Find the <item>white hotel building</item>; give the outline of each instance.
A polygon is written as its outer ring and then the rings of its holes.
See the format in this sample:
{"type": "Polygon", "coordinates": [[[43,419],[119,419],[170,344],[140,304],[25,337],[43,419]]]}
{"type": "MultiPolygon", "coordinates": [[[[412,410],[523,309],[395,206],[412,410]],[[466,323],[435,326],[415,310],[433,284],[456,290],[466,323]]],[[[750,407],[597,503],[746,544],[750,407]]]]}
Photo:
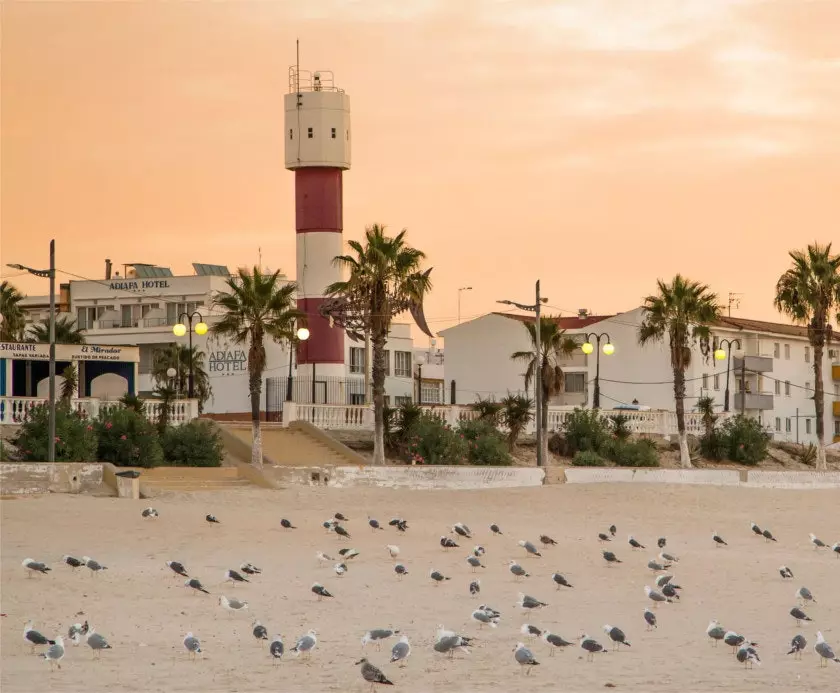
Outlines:
{"type": "MultiPolygon", "coordinates": [[[[60,309],[76,320],[88,343],[104,345],[127,345],[139,347],[140,358],[136,390],[142,396],[150,396],[156,385],[152,373],[155,352],[175,343],[188,346],[190,336],[175,337],[173,326],[181,321],[181,314],[197,311],[210,327],[219,320],[220,310],[212,307],[214,293],[227,290],[228,269],[222,266],[193,263],[194,275],[174,275],[169,268],[137,263],[125,265],[122,273],[111,273],[112,265],[106,260],[105,279],[72,281],[61,286],[60,309]]],[[[292,366],[293,398],[299,402],[315,402],[331,404],[363,404],[365,396],[365,351],[363,343],[355,343],[345,338],[345,376],[341,378],[319,376],[316,371],[314,388],[311,376],[297,378],[296,361],[287,344],[266,340],[267,364],[264,376],[262,410],[278,415],[286,396],[290,362],[292,366]]],[[[386,380],[387,402],[395,405],[418,398],[418,372],[422,371],[423,398],[427,403],[440,402],[443,396],[442,349],[414,349],[409,323],[393,324],[387,345],[388,370],[386,380]]],[[[209,376],[213,394],[203,409],[206,413],[223,418],[250,418],[247,370],[247,345],[238,345],[213,336],[211,330],[205,335],[192,334],[193,345],[205,353],[205,368],[209,376]]],[[[21,303],[30,323],[48,318],[49,297],[29,296],[21,303]]],[[[32,397],[44,390],[45,383],[33,384],[32,397]]]]}
{"type": "MultiPolygon", "coordinates": [[[[715,326],[713,333],[718,340],[738,340],[745,353],[745,389],[741,385],[742,361],[732,356],[730,377],[730,412],[743,412],[760,420],[777,441],[816,442],[815,429],[813,354],[805,327],[728,317],[715,326]]],[[[480,398],[496,397],[523,392],[523,365],[510,359],[512,352],[532,349],[524,323],[534,317],[504,313],[492,313],[442,331],[446,344],[446,365],[445,372],[447,403],[470,404],[480,398]]],[[[612,316],[592,316],[581,310],[580,316],[557,318],[569,336],[583,342],[589,333],[607,334],[616,351],[611,356],[600,354],[600,379],[601,409],[635,403],[656,410],[674,411],[672,376],[667,344],[638,345],[637,331],[643,317],[642,307],[612,316]]],[[[727,362],[704,357],[696,347],[686,375],[686,410],[691,411],[700,395],[713,396],[720,411],[724,409],[727,362]]],[[[594,353],[588,356],[580,352],[560,362],[566,374],[566,389],[551,404],[559,407],[592,406],[597,361],[594,353]]],[[[840,343],[826,348],[823,367],[826,443],[840,441],[840,343]]]]}

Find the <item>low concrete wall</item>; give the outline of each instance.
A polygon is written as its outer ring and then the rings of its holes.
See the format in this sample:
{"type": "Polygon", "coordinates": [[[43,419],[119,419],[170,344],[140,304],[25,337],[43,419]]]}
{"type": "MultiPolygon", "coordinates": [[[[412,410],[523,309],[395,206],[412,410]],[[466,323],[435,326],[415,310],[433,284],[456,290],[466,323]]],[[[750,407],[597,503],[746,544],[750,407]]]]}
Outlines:
{"type": "Polygon", "coordinates": [[[718,470],[696,469],[687,470],[661,469],[598,468],[588,467],[586,468],[569,468],[565,470],[566,483],[618,483],[627,482],[646,483],[691,484],[737,486],[741,484],[741,473],[737,470],[718,470]]]}
{"type": "Polygon", "coordinates": [[[35,494],[52,492],[57,493],[78,493],[97,489],[103,483],[103,465],[99,463],[42,463],[15,462],[0,464],[0,493],[7,495],[35,494]]]}
{"type": "Polygon", "coordinates": [[[833,489],[840,488],[840,472],[792,471],[763,471],[757,470],[747,472],[746,487],[763,488],[816,489],[833,489]]]}

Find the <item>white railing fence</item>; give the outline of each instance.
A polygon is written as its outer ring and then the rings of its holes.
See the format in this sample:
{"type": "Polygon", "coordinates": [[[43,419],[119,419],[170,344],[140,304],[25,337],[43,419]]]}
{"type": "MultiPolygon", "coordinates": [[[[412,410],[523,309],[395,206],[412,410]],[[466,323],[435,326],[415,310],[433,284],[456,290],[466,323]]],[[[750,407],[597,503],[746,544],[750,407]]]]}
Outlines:
{"type": "MultiPolygon", "coordinates": [[[[0,425],[20,424],[24,422],[31,411],[37,407],[47,403],[48,398],[26,397],[0,397],[0,425]]],[[[102,400],[95,398],[71,399],[70,405],[73,409],[91,420],[97,418],[100,414],[112,409],[119,408],[123,406],[119,401],[107,400],[102,400]]],[[[170,424],[175,425],[180,425],[198,417],[198,402],[194,399],[175,400],[170,407],[170,424]]],[[[145,414],[150,421],[157,422],[161,412],[162,404],[159,400],[145,399],[145,414]]]]}

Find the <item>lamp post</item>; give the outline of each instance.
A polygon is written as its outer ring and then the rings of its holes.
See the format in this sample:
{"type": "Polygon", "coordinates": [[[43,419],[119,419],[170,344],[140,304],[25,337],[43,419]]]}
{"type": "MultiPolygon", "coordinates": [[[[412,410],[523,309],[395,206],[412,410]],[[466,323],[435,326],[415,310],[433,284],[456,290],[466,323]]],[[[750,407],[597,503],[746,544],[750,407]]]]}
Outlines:
{"type": "MultiPolygon", "coordinates": [[[[733,344],[740,353],[741,347],[741,342],[737,339],[721,339],[716,345],[714,352],[714,359],[718,361],[727,360],[726,382],[724,400],[724,412],[730,412],[729,400],[730,396],[730,375],[732,351],[733,344]]],[[[745,389],[745,359],[742,358],[742,415],[744,411],[745,389]]]]}
{"type": "Polygon", "coordinates": [[[49,319],[49,416],[48,462],[55,462],[56,410],[55,373],[56,369],[55,346],[55,242],[53,238],[50,242],[49,261],[49,270],[40,270],[19,264],[8,264],[10,268],[27,271],[35,276],[49,279],[50,306],[49,319]]]}
{"type": "Polygon", "coordinates": [[[166,374],[170,381],[169,386],[171,389],[172,385],[172,380],[173,382],[179,372],[173,367],[169,367],[166,372],[166,374]]]}
{"type": "Polygon", "coordinates": [[[587,333],[585,336],[586,341],[581,346],[582,352],[588,356],[594,351],[596,355],[596,372],[594,384],[593,403],[593,409],[600,409],[600,357],[601,351],[608,356],[614,354],[615,348],[610,339],[609,333],[587,333]],[[601,347],[601,339],[606,339],[602,349],[601,347]],[[594,337],[595,344],[591,343],[594,337]]]}
{"type": "Polygon", "coordinates": [[[291,402],[293,399],[293,374],[294,352],[293,346],[298,342],[309,340],[310,333],[309,329],[302,326],[297,329],[294,337],[289,340],[289,346],[290,350],[289,359],[289,371],[287,381],[286,401],[291,402]]]}
{"type": "Polygon", "coordinates": [[[547,302],[548,298],[540,298],[540,281],[537,280],[535,286],[535,303],[531,305],[523,304],[508,300],[501,300],[496,303],[514,306],[525,311],[531,311],[535,313],[535,357],[536,369],[535,388],[536,428],[537,462],[538,466],[545,466],[546,462],[543,455],[542,441],[544,432],[542,430],[542,365],[541,342],[541,304],[547,302]]]}
{"type": "Polygon", "coordinates": [[[415,356],[415,361],[418,370],[417,381],[417,401],[419,406],[423,406],[422,395],[422,367],[426,360],[423,354],[417,353],[415,356]]]}
{"type": "Polygon", "coordinates": [[[458,325],[461,321],[461,293],[464,291],[471,291],[473,287],[469,286],[464,287],[460,287],[458,290],[458,325]]]}
{"type": "Polygon", "coordinates": [[[189,363],[188,386],[188,397],[194,400],[194,388],[193,349],[192,336],[193,332],[201,336],[207,333],[208,329],[207,325],[203,320],[202,316],[197,310],[191,313],[183,312],[178,317],[179,320],[186,318],[186,325],[181,322],[173,326],[173,332],[176,336],[181,337],[188,333],[189,337],[189,363]],[[193,318],[198,317],[198,321],[193,328],[193,318]]]}

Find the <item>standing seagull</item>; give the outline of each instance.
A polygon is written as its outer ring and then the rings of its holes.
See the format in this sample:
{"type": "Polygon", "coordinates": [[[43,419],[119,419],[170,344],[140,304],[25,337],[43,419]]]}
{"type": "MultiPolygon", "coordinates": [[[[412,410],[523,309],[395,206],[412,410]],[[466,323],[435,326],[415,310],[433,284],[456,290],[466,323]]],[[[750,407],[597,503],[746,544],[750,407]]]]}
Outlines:
{"type": "Polygon", "coordinates": [[[199,639],[194,636],[192,632],[188,632],[183,641],[184,647],[188,653],[189,659],[195,660],[197,654],[202,652],[199,639]]]}
{"type": "Polygon", "coordinates": [[[572,645],[573,643],[566,641],[560,636],[553,634],[546,630],[542,632],[541,637],[545,643],[551,646],[549,656],[554,656],[554,653],[557,648],[564,648],[572,645]]]}
{"type": "Polygon", "coordinates": [[[385,530],[375,518],[368,517],[368,523],[372,530],[372,531],[381,530],[385,530]]]}
{"type": "Polygon", "coordinates": [[[463,523],[459,522],[451,527],[451,532],[459,535],[465,538],[471,538],[471,532],[470,528],[463,523]]]}
{"type": "Polygon", "coordinates": [[[466,557],[466,561],[471,567],[474,573],[476,568],[486,568],[481,562],[479,558],[473,555],[471,555],[466,557]]]}
{"type": "Polygon", "coordinates": [[[373,642],[377,644],[377,649],[381,649],[381,641],[385,640],[400,632],[398,629],[386,628],[384,629],[373,629],[366,632],[361,640],[362,647],[365,648],[369,643],[373,642]]]}
{"type": "Polygon", "coordinates": [[[50,645],[54,645],[56,641],[49,640],[39,632],[32,628],[33,621],[29,620],[25,625],[23,635],[24,642],[31,648],[31,652],[34,652],[35,647],[49,644],[50,645]]]}
{"type": "Polygon", "coordinates": [[[528,555],[536,556],[537,557],[541,557],[541,553],[537,549],[530,541],[520,540],[517,544],[524,549],[528,555]]]}
{"type": "Polygon", "coordinates": [[[602,532],[598,534],[598,538],[600,542],[607,542],[611,541],[611,537],[607,534],[602,532]]]}
{"type": "Polygon", "coordinates": [[[394,559],[399,555],[400,551],[399,547],[395,545],[387,545],[386,550],[388,551],[391,558],[394,559]]]}
{"type": "Polygon", "coordinates": [[[159,513],[155,508],[151,507],[146,507],[141,513],[142,518],[156,519],[159,517],[159,513]]]}
{"type": "Polygon", "coordinates": [[[752,522],[750,526],[753,533],[758,536],[762,536],[763,534],[762,530],[756,523],[752,522]]]}
{"type": "Polygon", "coordinates": [[[205,516],[205,520],[209,523],[214,524],[220,524],[220,522],[214,515],[210,514],[209,514],[205,516]]]}
{"type": "Polygon", "coordinates": [[[185,581],[184,585],[194,590],[195,591],[199,591],[206,594],[210,594],[208,592],[197,578],[191,578],[185,581]]]}
{"type": "Polygon", "coordinates": [[[516,605],[523,609],[531,610],[547,606],[547,604],[520,592],[518,596],[518,601],[516,605]]]}
{"type": "Polygon", "coordinates": [[[548,535],[542,534],[539,538],[544,547],[552,545],[557,545],[557,541],[556,541],[548,535]]]}
{"type": "Polygon", "coordinates": [[[530,574],[525,571],[515,560],[511,560],[509,564],[509,568],[510,572],[514,575],[514,580],[522,577],[530,577],[530,574]]]}
{"type": "Polygon", "coordinates": [[[92,571],[92,574],[95,574],[108,568],[97,561],[87,556],[83,556],[82,560],[84,561],[86,566],[92,571]]]}
{"type": "Polygon", "coordinates": [[[669,563],[659,563],[654,560],[650,560],[647,565],[648,568],[654,572],[660,572],[669,569],[672,565],[669,563]]]}
{"type": "Polygon", "coordinates": [[[626,640],[626,637],[623,631],[619,628],[607,624],[602,627],[604,631],[614,643],[614,649],[620,649],[620,645],[631,646],[630,642],[626,640]]]}
{"type": "Polygon", "coordinates": [[[493,629],[497,627],[498,618],[491,613],[482,609],[477,609],[472,612],[471,617],[473,621],[479,622],[479,629],[484,625],[490,625],[493,629]]]}
{"type": "Polygon", "coordinates": [[[666,537],[663,536],[658,538],[657,543],[658,548],[662,549],[666,547],[667,541],[666,537]]]}
{"type": "Polygon", "coordinates": [[[383,672],[369,662],[366,658],[363,658],[355,663],[357,665],[361,665],[361,674],[364,680],[371,683],[371,691],[374,690],[375,684],[386,685],[393,685],[393,682],[387,679],[383,672]]]}
{"type": "Polygon", "coordinates": [[[647,608],[645,608],[643,614],[647,625],[646,630],[654,630],[657,626],[657,622],[656,615],[651,611],[647,608]]]}
{"type": "Polygon", "coordinates": [[[430,573],[430,577],[435,583],[437,585],[446,580],[450,580],[450,578],[445,576],[437,570],[431,569],[430,573]]]}
{"type": "Polygon", "coordinates": [[[333,516],[335,520],[344,522],[348,521],[348,518],[344,516],[341,512],[337,512],[333,516]]]}
{"type": "Polygon", "coordinates": [[[346,563],[336,563],[334,566],[334,571],[338,577],[343,576],[347,571],[347,567],[346,563]]]}
{"type": "Polygon", "coordinates": [[[451,548],[457,548],[460,546],[455,541],[450,538],[443,536],[441,536],[440,540],[440,544],[442,548],[446,549],[451,548]]]}
{"type": "Polygon", "coordinates": [[[709,624],[706,632],[709,638],[711,639],[713,646],[717,646],[718,642],[722,641],[726,637],[727,632],[718,621],[712,620],[709,624]]]}
{"type": "Polygon", "coordinates": [[[813,544],[815,549],[824,548],[826,547],[826,544],[812,533],[809,534],[811,543],[813,544]]]}
{"type": "Polygon", "coordinates": [[[78,646],[81,640],[81,637],[86,635],[89,630],[89,624],[85,620],[84,624],[76,623],[71,626],[68,630],[68,639],[72,642],[74,646],[78,646]]]}
{"type": "Polygon", "coordinates": [[[225,582],[230,582],[234,585],[238,582],[249,582],[251,581],[244,577],[235,570],[228,569],[225,573],[225,582]]]}
{"type": "Polygon", "coordinates": [[[803,610],[798,607],[795,607],[790,610],[790,614],[796,621],[797,626],[801,625],[801,621],[813,621],[803,610]]]}
{"type": "Polygon", "coordinates": [[[802,652],[808,644],[805,638],[802,634],[796,634],[791,641],[791,649],[785,654],[794,654],[794,659],[801,659],[802,652]]]}
{"type": "Polygon", "coordinates": [[[410,655],[411,649],[408,637],[403,635],[397,643],[393,646],[391,656],[390,663],[400,662],[399,667],[404,668],[406,661],[410,655]]]}
{"type": "Polygon", "coordinates": [[[757,652],[754,647],[744,644],[736,651],[736,658],[739,662],[743,662],[746,669],[748,665],[751,669],[754,662],[760,664],[760,660],[757,652]]]}
{"type": "Polygon", "coordinates": [[[610,534],[614,537],[616,535],[617,531],[616,525],[614,524],[610,526],[609,530],[610,534]]]}
{"type": "Polygon", "coordinates": [[[645,549],[646,547],[639,542],[630,534],[628,537],[628,542],[632,548],[637,549],[645,549]]]}
{"type": "Polygon", "coordinates": [[[833,545],[832,545],[831,549],[837,556],[837,558],[840,558],[840,542],[838,542],[833,545]]]}
{"type": "Polygon", "coordinates": [[[408,572],[404,565],[399,563],[394,566],[394,570],[398,577],[400,580],[403,576],[408,574],[408,572]]]}
{"type": "Polygon", "coordinates": [[[219,603],[223,608],[232,613],[248,609],[248,603],[244,601],[241,601],[235,598],[229,598],[223,595],[219,596],[219,603]]]}
{"type": "Polygon", "coordinates": [[[470,594],[473,596],[477,596],[480,592],[480,580],[475,580],[470,583],[469,588],[470,594]]]}
{"type": "Polygon", "coordinates": [[[762,533],[766,541],[770,541],[777,542],[777,540],[772,534],[769,529],[764,529],[762,533]]]}
{"type": "Polygon", "coordinates": [[[311,654],[317,644],[317,633],[313,628],[305,635],[299,638],[291,651],[295,653],[297,657],[304,653],[309,658],[311,658],[311,654]]]}
{"type": "Polygon", "coordinates": [[[333,531],[341,537],[350,540],[351,536],[344,527],[339,524],[333,526],[333,531]]]}
{"type": "Polygon", "coordinates": [[[537,627],[527,623],[522,625],[520,632],[530,640],[532,640],[536,637],[540,637],[542,635],[542,631],[537,627]]]}
{"type": "Polygon", "coordinates": [[[595,640],[584,633],[580,638],[580,647],[586,651],[587,653],[586,657],[588,661],[594,661],[594,654],[601,652],[605,652],[603,646],[595,640]]]}
{"type": "Polygon", "coordinates": [[[574,588],[561,573],[555,573],[552,575],[552,579],[557,585],[558,590],[562,587],[574,588]]]}
{"type": "Polygon", "coordinates": [[[724,546],[728,546],[727,542],[719,535],[713,530],[713,534],[712,538],[715,543],[717,547],[724,546]]]}
{"type": "Polygon", "coordinates": [[[622,561],[617,558],[616,554],[610,551],[603,551],[602,554],[604,559],[608,565],[614,563],[622,563],[622,561]]]}
{"type": "Polygon", "coordinates": [[[185,577],[189,577],[189,576],[183,564],[177,561],[167,561],[166,564],[175,574],[185,577]]]}
{"type": "Polygon", "coordinates": [[[802,586],[796,591],[795,596],[802,602],[803,606],[805,602],[816,602],[810,590],[806,587],[802,586]]]}
{"type": "Polygon", "coordinates": [[[248,562],[240,564],[240,570],[249,575],[254,575],[261,574],[262,570],[254,565],[248,562]]]}
{"type": "Polygon", "coordinates": [[[654,602],[655,609],[659,603],[664,602],[671,602],[672,600],[664,596],[664,595],[648,586],[645,586],[644,589],[646,595],[650,600],[654,602]]]}
{"type": "Polygon", "coordinates": [[[59,669],[61,668],[60,661],[63,659],[65,652],[63,637],[57,635],[55,642],[41,656],[50,662],[51,669],[55,664],[59,669]]]}
{"type": "Polygon", "coordinates": [[[515,660],[520,666],[527,667],[526,671],[526,675],[529,675],[532,666],[539,665],[539,663],[535,658],[533,654],[523,643],[519,642],[514,650],[514,656],[515,660]]]}
{"type": "Polygon", "coordinates": [[[297,529],[297,527],[292,524],[292,522],[285,518],[282,518],[280,522],[281,526],[286,529],[297,529]]]}
{"type": "Polygon", "coordinates": [[[101,651],[107,649],[113,649],[107,641],[102,635],[95,633],[95,629],[90,629],[87,635],[86,641],[88,645],[94,652],[94,656],[98,658],[101,654],[101,651]]]}
{"type": "Polygon", "coordinates": [[[490,529],[493,534],[501,535],[503,534],[499,526],[499,525],[494,523],[490,525],[490,529]]]}
{"type": "Polygon", "coordinates": [[[317,582],[315,582],[311,587],[311,591],[317,596],[317,600],[320,601],[324,598],[333,598],[333,596],[324,586],[317,582]]]}
{"type": "Polygon", "coordinates": [[[270,644],[269,648],[269,652],[272,657],[274,662],[281,659],[283,655],[284,651],[284,644],[280,635],[275,635],[270,644]]]}
{"type": "Polygon", "coordinates": [[[780,574],[783,579],[793,578],[794,576],[792,572],[789,567],[782,565],[784,566],[780,566],[779,571],[780,574]]]}
{"type": "Polygon", "coordinates": [[[26,569],[27,577],[31,577],[32,573],[37,573],[46,574],[52,569],[44,563],[35,561],[30,558],[26,558],[22,563],[23,568],[26,569]]]}
{"type": "Polygon", "coordinates": [[[84,562],[72,556],[68,555],[63,555],[61,561],[71,567],[74,571],[78,568],[84,566],[84,562]]]}
{"type": "Polygon", "coordinates": [[[815,652],[820,656],[820,667],[827,666],[829,660],[840,663],[840,657],[837,656],[830,645],[825,640],[821,632],[817,631],[817,640],[814,647],[815,652]]]}
{"type": "Polygon", "coordinates": [[[257,640],[267,640],[268,638],[267,629],[263,626],[259,620],[256,620],[253,625],[252,633],[257,640]]]}

